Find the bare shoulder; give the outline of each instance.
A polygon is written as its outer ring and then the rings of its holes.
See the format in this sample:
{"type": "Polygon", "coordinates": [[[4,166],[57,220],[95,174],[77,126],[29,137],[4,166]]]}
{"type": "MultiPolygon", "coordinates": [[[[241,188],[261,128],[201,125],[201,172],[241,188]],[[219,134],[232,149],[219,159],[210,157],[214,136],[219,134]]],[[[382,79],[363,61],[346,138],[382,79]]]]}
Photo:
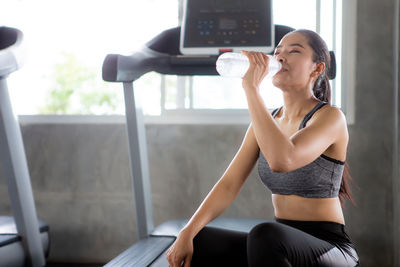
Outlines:
{"type": "Polygon", "coordinates": [[[335,125],[347,128],[347,123],[345,115],[342,110],[338,107],[333,105],[326,105],[320,109],[320,112],[316,112],[315,116],[315,120],[328,122],[331,123],[335,124],[335,125]]]}
{"type": "Polygon", "coordinates": [[[320,126],[328,129],[332,134],[336,136],[336,144],[340,144],[345,147],[346,147],[349,139],[349,135],[347,125],[347,121],[344,113],[339,107],[331,105],[326,105],[320,109],[320,112],[315,112],[315,123],[320,126]]]}

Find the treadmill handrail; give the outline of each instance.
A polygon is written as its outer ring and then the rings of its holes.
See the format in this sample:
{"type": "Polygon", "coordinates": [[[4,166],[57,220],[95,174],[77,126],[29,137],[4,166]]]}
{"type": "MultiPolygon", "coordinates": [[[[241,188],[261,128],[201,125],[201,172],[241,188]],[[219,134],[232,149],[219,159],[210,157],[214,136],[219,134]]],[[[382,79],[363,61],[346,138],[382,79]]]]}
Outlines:
{"type": "Polygon", "coordinates": [[[11,202],[11,207],[14,217],[16,226],[24,248],[26,252],[27,261],[34,267],[44,266],[46,262],[40,235],[37,215],[34,200],[29,172],[19,123],[13,111],[12,104],[10,100],[10,96],[6,81],[6,77],[22,65],[21,46],[23,35],[21,31],[13,28],[0,27],[0,68],[0,160],[3,164],[3,170],[6,178],[9,195],[11,202]]]}
{"type": "Polygon", "coordinates": [[[136,52],[131,55],[127,56],[116,54],[111,54],[107,55],[104,61],[102,70],[103,80],[111,82],[132,82],[138,79],[143,75],[149,72],[154,71],[162,74],[185,75],[219,75],[216,71],[216,65],[217,56],[195,56],[171,55],[155,51],[147,47],[143,47],[141,50],[136,52]]]}
{"type": "Polygon", "coordinates": [[[0,27],[0,40],[5,43],[5,46],[3,47],[0,46],[0,78],[5,77],[22,67],[24,61],[23,58],[24,50],[22,45],[23,35],[21,31],[17,29],[13,28],[5,27],[0,27]]]}

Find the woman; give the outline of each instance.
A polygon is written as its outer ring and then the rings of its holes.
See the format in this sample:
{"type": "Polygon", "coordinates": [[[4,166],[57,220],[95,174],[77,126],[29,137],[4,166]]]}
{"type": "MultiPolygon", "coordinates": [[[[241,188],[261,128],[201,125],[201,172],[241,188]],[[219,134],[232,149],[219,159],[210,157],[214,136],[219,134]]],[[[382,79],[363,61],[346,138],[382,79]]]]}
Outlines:
{"type": "Polygon", "coordinates": [[[348,141],[347,123],[344,115],[339,108],[330,105],[330,88],[328,74],[330,62],[329,52],[325,43],[317,33],[307,30],[297,30],[284,36],[277,47],[274,54],[276,59],[281,62],[282,68],[273,78],[272,83],[283,91],[284,106],[269,113],[259,93],[259,86],[267,73],[268,58],[264,53],[241,51],[249,57],[250,67],[242,81],[248,103],[251,121],[243,142],[238,152],[224,174],[216,184],[166,253],[168,261],[172,267],[182,266],[229,266],[358,266],[358,257],[356,251],[345,231],[345,222],[341,206],[341,202],[345,196],[351,199],[345,175],[342,181],[348,141]],[[235,199],[258,159],[260,178],[272,192],[272,198],[275,214],[275,220],[257,225],[248,233],[220,229],[204,226],[221,214],[235,199]]]}

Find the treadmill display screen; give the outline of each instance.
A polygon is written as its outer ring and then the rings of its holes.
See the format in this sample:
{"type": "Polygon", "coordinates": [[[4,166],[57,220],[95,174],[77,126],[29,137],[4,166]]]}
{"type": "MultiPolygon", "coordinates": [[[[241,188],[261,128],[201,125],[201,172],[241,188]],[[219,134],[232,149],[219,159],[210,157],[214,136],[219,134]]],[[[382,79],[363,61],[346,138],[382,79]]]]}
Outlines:
{"type": "Polygon", "coordinates": [[[187,48],[202,47],[224,47],[228,46],[232,47],[249,46],[272,46],[272,29],[273,25],[272,18],[272,0],[187,0],[186,9],[183,46],[187,48]]]}
{"type": "Polygon", "coordinates": [[[230,19],[223,18],[219,19],[219,29],[224,30],[232,30],[237,29],[238,25],[237,21],[233,19],[230,19]]]}

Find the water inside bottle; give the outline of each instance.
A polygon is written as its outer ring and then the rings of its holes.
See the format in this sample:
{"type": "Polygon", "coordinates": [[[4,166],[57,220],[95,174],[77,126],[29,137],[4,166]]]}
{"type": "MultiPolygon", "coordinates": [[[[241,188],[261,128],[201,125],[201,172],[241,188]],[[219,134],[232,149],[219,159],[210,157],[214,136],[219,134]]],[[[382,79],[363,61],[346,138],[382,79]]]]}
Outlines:
{"type": "MultiPolygon", "coordinates": [[[[236,77],[243,78],[248,69],[250,64],[246,55],[239,53],[223,53],[218,59],[216,63],[216,67],[217,71],[221,76],[228,77],[236,77]]],[[[269,67],[268,74],[265,78],[272,78],[281,68],[281,64],[272,56],[268,55],[269,59],[269,67]]]]}
{"type": "Polygon", "coordinates": [[[216,67],[217,71],[221,76],[228,77],[237,77],[242,78],[247,71],[249,67],[249,62],[246,56],[242,54],[234,53],[224,53],[218,58],[216,67]]]}

